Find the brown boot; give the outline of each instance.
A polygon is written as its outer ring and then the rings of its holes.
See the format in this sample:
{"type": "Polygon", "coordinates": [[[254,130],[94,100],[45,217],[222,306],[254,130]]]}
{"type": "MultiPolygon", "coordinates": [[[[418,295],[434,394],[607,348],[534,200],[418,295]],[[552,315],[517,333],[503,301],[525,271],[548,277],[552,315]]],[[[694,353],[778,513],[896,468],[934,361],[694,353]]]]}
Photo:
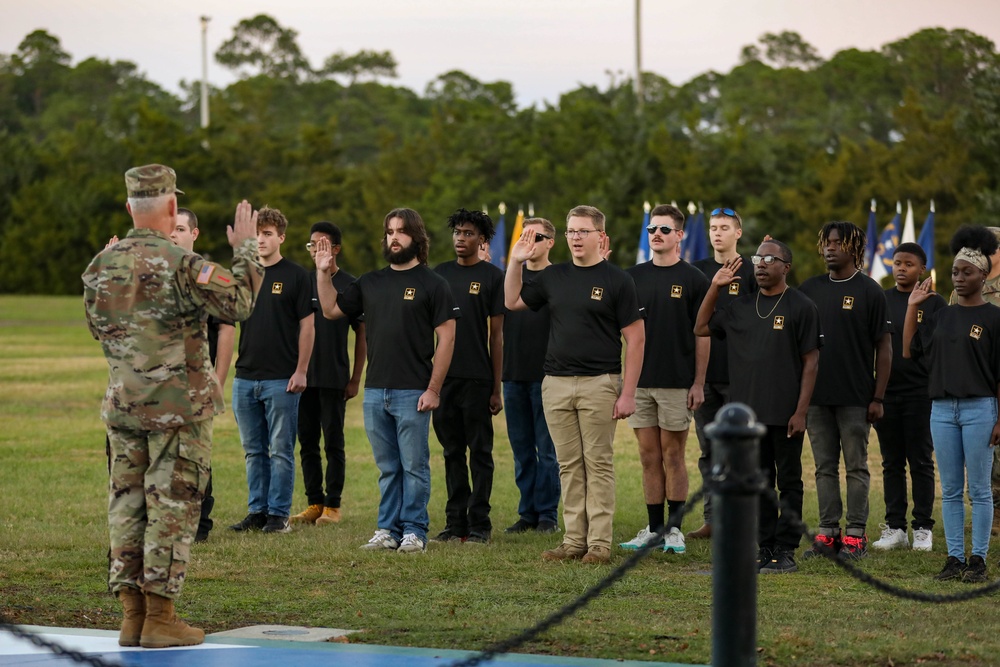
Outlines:
{"type": "Polygon", "coordinates": [[[710,524],[706,523],[702,525],[702,526],[695,530],[688,532],[685,537],[688,539],[710,539],[712,534],[712,528],[710,524]]]}
{"type": "Polygon", "coordinates": [[[190,626],[175,616],[173,600],[154,594],[146,594],[146,609],[145,622],[142,628],[140,644],[146,648],[160,648],[178,646],[188,646],[200,644],[204,641],[204,631],[190,626]]]}
{"type": "Polygon", "coordinates": [[[316,519],[315,524],[318,525],[326,525],[334,523],[339,523],[341,520],[341,512],[340,508],[324,507],[322,515],[316,519]]]}
{"type": "Polygon", "coordinates": [[[123,620],[120,632],[119,645],[125,647],[134,647],[140,645],[140,640],[145,618],[145,597],[141,591],[133,587],[125,586],[118,591],[118,598],[123,607],[123,620]]]}

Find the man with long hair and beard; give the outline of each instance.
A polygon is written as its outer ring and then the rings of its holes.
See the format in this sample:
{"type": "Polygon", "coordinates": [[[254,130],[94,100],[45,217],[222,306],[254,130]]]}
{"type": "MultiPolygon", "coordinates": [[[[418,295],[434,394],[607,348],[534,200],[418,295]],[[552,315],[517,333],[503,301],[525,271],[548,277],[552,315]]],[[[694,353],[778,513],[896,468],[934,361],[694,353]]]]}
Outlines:
{"type": "Polygon", "coordinates": [[[319,239],[316,256],[317,291],[324,316],[329,319],[365,317],[368,367],[363,402],[365,426],[379,472],[380,499],[377,531],[361,549],[420,553],[426,550],[429,521],[427,507],[430,495],[429,432],[431,412],[440,405],[440,393],[453,355],[458,309],[447,282],[426,266],[430,239],[420,215],[412,209],[398,208],[385,215],[382,251],[390,266],[364,274],[340,293],[331,282],[332,255],[329,240],[319,239]]]}

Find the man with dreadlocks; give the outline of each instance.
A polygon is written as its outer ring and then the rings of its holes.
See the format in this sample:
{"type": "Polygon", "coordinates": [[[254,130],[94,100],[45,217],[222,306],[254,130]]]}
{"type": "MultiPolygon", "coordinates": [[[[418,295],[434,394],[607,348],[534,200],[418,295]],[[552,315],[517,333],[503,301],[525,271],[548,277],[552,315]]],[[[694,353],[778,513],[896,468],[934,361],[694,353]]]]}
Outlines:
{"type": "Polygon", "coordinates": [[[843,559],[860,559],[867,555],[866,527],[869,511],[868,437],[871,425],[883,415],[883,401],[892,363],[891,325],[885,296],[880,285],[862,272],[866,243],[865,232],[851,222],[826,223],[819,235],[818,249],[825,261],[829,273],[807,279],[799,290],[813,300],[818,307],[824,344],[816,384],[807,416],[807,429],[816,465],[816,482],[820,516],[819,532],[812,546],[802,556],[808,558],[833,550],[843,559]],[[842,539],[840,522],[844,512],[840,493],[839,468],[841,455],[846,469],[847,489],[846,531],[842,539]]]}
{"type": "Polygon", "coordinates": [[[444,452],[447,495],[445,528],[435,537],[434,541],[464,541],[487,544],[491,538],[490,503],[494,469],[492,417],[501,411],[502,350],[504,310],[504,273],[497,267],[479,258],[480,248],[488,245],[494,234],[493,221],[484,213],[460,208],[448,218],[457,260],[439,264],[434,271],[447,281],[462,315],[457,321],[454,357],[441,391],[441,403],[433,412],[433,426],[444,452]]]}

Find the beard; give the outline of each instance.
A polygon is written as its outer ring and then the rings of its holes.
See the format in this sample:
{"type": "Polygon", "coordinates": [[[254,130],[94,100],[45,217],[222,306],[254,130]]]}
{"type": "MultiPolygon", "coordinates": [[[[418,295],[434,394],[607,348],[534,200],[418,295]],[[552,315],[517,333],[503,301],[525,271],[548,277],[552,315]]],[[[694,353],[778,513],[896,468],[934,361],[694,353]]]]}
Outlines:
{"type": "Polygon", "coordinates": [[[411,243],[408,247],[402,247],[398,252],[392,252],[388,245],[383,245],[382,253],[385,260],[394,265],[401,265],[406,264],[418,257],[419,249],[416,243],[411,243]]]}

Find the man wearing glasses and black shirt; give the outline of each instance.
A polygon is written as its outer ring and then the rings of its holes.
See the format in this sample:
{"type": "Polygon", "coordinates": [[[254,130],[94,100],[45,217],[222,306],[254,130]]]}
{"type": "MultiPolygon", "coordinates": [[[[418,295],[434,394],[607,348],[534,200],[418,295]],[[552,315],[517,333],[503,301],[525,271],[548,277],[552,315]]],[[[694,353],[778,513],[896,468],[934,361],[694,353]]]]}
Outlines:
{"type": "MultiPolygon", "coordinates": [[[[729,401],[729,371],[726,339],[713,336],[704,390],[704,402],[695,411],[695,426],[701,452],[697,463],[703,480],[708,477],[711,467],[711,444],[704,432],[704,427],[715,420],[718,410],[729,401]]],[[[717,208],[710,213],[709,235],[714,251],[714,255],[693,263],[711,281],[725,262],[741,258],[737,251],[737,243],[742,235],[742,219],[735,210],[728,208],[717,208]]],[[[720,309],[742,294],[755,292],[757,288],[751,263],[744,260],[733,280],[724,288],[719,288],[717,307],[720,309]]],[[[701,527],[686,534],[687,539],[707,539],[711,537],[712,514],[710,493],[704,498],[704,522],[701,527]]]]}
{"type": "Polygon", "coordinates": [[[634,282],[628,274],[601,258],[605,215],[592,206],[577,206],[568,213],[566,236],[573,261],[547,267],[530,282],[522,284],[522,264],[533,254],[536,230],[527,228],[513,248],[505,280],[505,300],[508,310],[540,309],[548,304],[551,320],[542,392],[545,415],[559,461],[566,535],[561,545],[542,554],[544,560],[582,559],[585,563],[609,563],[615,500],[613,442],[616,420],[626,418],[635,412],[635,390],[642,364],[645,335],[634,282]],[[627,345],[623,379],[621,375],[621,340],[624,336],[627,345]]]}
{"type": "Polygon", "coordinates": [[[684,536],[675,525],[662,538],[657,536],[665,524],[665,505],[671,514],[682,512],[688,489],[685,448],[693,413],[702,403],[710,341],[694,336],[693,328],[699,308],[709,288],[709,282],[703,273],[680,257],[680,245],[684,232],[684,214],[674,206],[658,205],[652,211],[647,230],[652,257],[650,261],[629,268],[627,272],[635,280],[645,331],[644,360],[636,394],[636,412],[628,419],[637,437],[642,467],[642,486],[649,522],[632,540],[619,544],[622,549],[637,550],[653,542],[665,552],[679,554],[685,551],[684,536]]]}
{"type": "Polygon", "coordinates": [[[748,404],[755,411],[758,422],[767,426],[767,433],[760,441],[760,464],[768,479],[770,489],[777,487],[780,509],[773,494],[761,495],[758,534],[760,573],[789,573],[797,570],[793,554],[802,536],[795,523],[801,514],[803,498],[801,454],[806,426],[806,418],[816,379],[821,341],[817,307],[812,301],[785,283],[792,261],[792,251],[780,241],[770,240],[761,244],[751,262],[759,289],[757,293],[745,293],[723,305],[718,305],[719,296],[741,271],[741,257],[728,260],[716,273],[710,290],[699,311],[695,331],[700,336],[729,338],[730,399],[748,404]]]}
{"type": "Polygon", "coordinates": [[[447,495],[445,528],[433,539],[440,542],[457,541],[486,544],[491,540],[490,499],[494,474],[492,417],[502,411],[501,382],[504,308],[503,297],[503,271],[479,257],[480,248],[489,243],[494,234],[493,221],[484,213],[461,208],[448,218],[457,259],[437,266],[434,271],[447,281],[462,317],[457,320],[454,353],[441,393],[440,406],[433,411],[433,427],[444,452],[447,495]]]}

